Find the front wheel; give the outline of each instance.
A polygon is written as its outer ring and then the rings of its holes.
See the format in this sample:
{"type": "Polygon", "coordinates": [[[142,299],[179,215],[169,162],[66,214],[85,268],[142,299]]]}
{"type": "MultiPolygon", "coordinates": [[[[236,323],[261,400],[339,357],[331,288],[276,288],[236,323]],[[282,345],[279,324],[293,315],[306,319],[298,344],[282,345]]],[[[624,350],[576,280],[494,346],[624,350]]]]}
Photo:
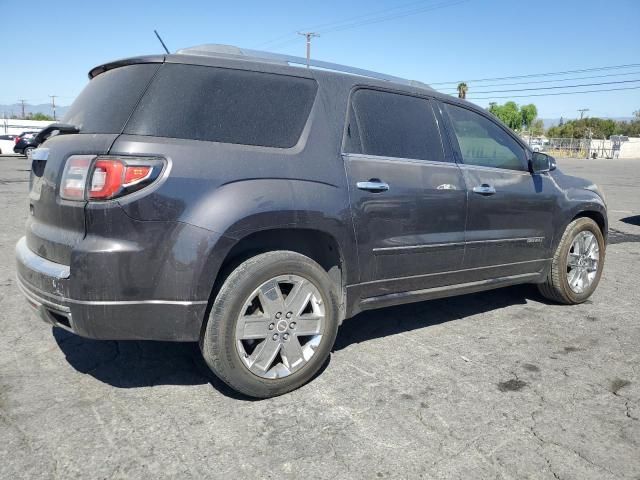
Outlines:
{"type": "Polygon", "coordinates": [[[201,342],[201,350],[208,365],[217,376],[234,389],[249,396],[263,398],[277,396],[295,389],[309,381],[327,359],[336,337],[338,325],[338,305],[335,287],[326,271],[310,258],[291,251],[275,251],[258,255],[244,262],[229,275],[215,299],[201,342]]]}
{"type": "Polygon", "coordinates": [[[565,304],[576,304],[581,303],[588,299],[595,290],[601,277],[605,256],[605,243],[603,235],[598,225],[591,218],[578,218],[568,225],[552,259],[552,264],[544,283],[538,285],[540,293],[548,299],[565,304]]]}

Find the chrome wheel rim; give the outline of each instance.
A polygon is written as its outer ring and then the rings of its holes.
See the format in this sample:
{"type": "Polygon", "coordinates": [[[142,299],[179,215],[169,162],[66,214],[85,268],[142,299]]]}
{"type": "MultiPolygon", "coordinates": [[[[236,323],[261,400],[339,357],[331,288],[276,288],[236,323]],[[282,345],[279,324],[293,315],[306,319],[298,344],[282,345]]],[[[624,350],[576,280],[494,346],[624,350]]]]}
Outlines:
{"type": "Polygon", "coordinates": [[[325,307],[319,290],[310,280],[297,275],[281,275],[273,278],[263,283],[245,300],[236,324],[235,337],[237,350],[244,365],[254,374],[260,377],[270,379],[282,378],[290,375],[304,367],[314,355],[321,341],[325,323],[325,307]]]}
{"type": "Polygon", "coordinates": [[[588,290],[595,280],[598,271],[599,263],[599,247],[598,242],[594,234],[589,231],[581,231],[574,239],[568,252],[567,265],[567,279],[569,286],[574,293],[580,294],[588,290]]]}

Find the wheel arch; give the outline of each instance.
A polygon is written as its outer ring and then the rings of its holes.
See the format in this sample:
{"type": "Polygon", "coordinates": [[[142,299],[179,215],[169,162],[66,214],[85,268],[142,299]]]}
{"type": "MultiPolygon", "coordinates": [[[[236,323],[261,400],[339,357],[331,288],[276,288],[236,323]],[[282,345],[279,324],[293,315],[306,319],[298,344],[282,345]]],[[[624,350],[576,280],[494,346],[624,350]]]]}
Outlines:
{"type": "Polygon", "coordinates": [[[579,212],[571,219],[570,223],[574,221],[579,218],[589,218],[595,221],[600,229],[606,241],[608,232],[608,228],[607,221],[605,216],[602,212],[595,210],[584,210],[579,212]]]}
{"type": "Polygon", "coordinates": [[[590,218],[598,225],[606,242],[608,234],[608,224],[607,207],[602,198],[594,192],[584,189],[569,189],[570,196],[567,201],[562,204],[560,208],[562,214],[556,226],[557,230],[554,236],[553,247],[553,252],[557,248],[563,234],[569,225],[578,218],[590,218]]]}
{"type": "Polygon", "coordinates": [[[336,237],[325,230],[308,227],[291,227],[283,226],[251,232],[239,238],[230,246],[222,259],[210,292],[207,309],[203,320],[202,331],[206,328],[208,317],[218,292],[231,272],[246,260],[256,255],[272,251],[284,250],[296,252],[306,256],[317,262],[328,274],[336,286],[336,291],[339,296],[340,310],[340,323],[345,319],[347,267],[344,248],[336,237]]]}

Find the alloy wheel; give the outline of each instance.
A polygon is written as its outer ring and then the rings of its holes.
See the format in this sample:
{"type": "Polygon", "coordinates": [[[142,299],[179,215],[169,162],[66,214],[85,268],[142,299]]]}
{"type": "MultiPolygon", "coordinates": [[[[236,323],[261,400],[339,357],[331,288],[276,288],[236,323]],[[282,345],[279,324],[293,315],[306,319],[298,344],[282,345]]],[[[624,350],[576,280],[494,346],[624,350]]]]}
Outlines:
{"type": "Polygon", "coordinates": [[[598,272],[600,252],[598,242],[594,234],[589,231],[582,231],[576,235],[569,250],[567,258],[567,279],[569,286],[574,293],[579,294],[583,293],[593,284],[598,272]]]}
{"type": "Polygon", "coordinates": [[[266,281],[250,294],[244,303],[236,324],[235,338],[237,350],[244,365],[253,373],[262,378],[273,379],[286,377],[299,370],[310,360],[321,342],[325,321],[325,308],[319,289],[309,280],[297,275],[282,275],[266,281]]]}

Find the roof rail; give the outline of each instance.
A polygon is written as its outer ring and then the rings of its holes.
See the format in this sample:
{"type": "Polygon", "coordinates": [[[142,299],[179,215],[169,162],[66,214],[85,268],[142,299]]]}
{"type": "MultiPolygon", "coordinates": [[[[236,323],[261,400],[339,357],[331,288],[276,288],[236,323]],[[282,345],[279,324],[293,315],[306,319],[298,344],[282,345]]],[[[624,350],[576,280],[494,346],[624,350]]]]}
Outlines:
{"type": "Polygon", "coordinates": [[[406,79],[368,70],[323,61],[311,59],[307,62],[306,58],[263,51],[241,48],[234,46],[219,44],[205,44],[197,46],[180,49],[175,52],[177,54],[218,57],[242,57],[246,59],[257,59],[271,63],[294,66],[307,66],[320,69],[339,72],[386,81],[393,82],[414,87],[432,90],[431,86],[419,81],[406,79]]]}

